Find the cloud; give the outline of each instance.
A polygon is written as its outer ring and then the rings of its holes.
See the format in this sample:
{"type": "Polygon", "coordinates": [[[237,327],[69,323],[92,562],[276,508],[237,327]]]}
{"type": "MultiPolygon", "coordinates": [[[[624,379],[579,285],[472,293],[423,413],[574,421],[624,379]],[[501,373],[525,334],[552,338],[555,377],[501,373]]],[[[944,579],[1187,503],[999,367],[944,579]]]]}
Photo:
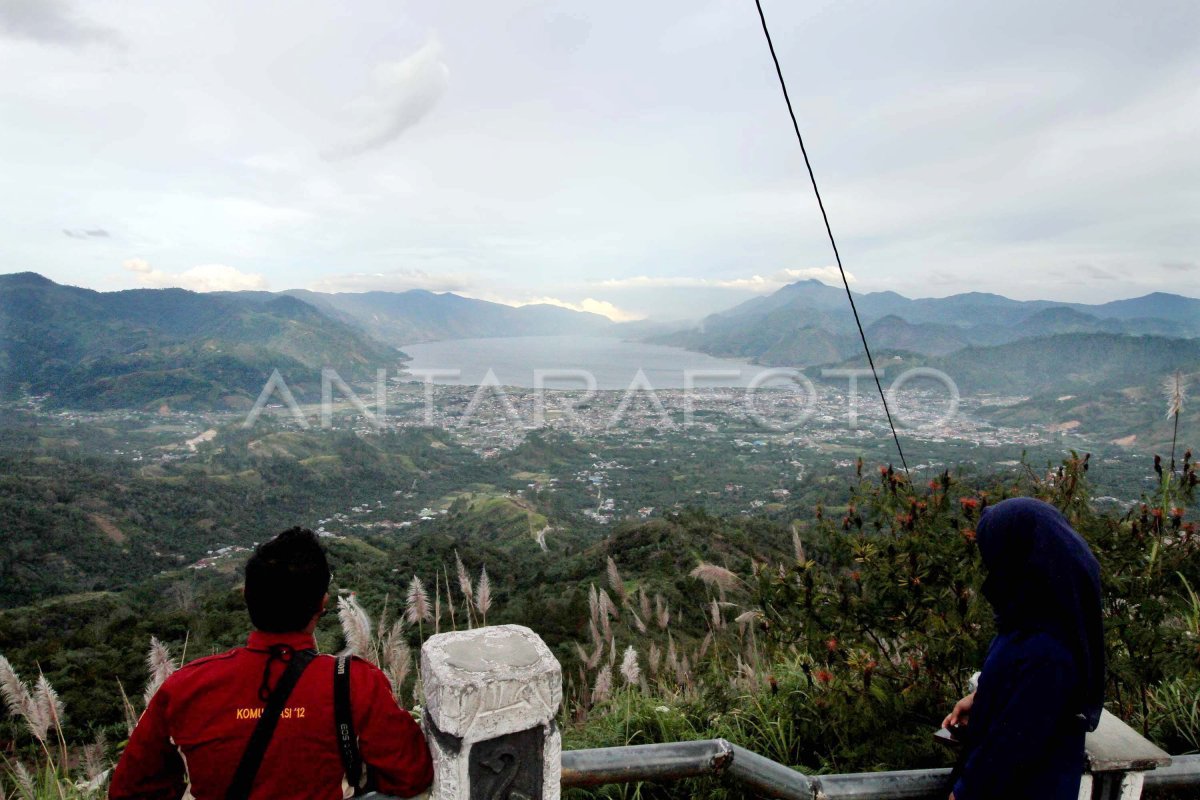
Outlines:
{"type": "Polygon", "coordinates": [[[110,237],[110,233],[104,229],[85,229],[81,230],[63,229],[63,234],[70,238],[77,239],[102,238],[106,239],[110,237]]]}
{"type": "MultiPolygon", "coordinates": [[[[791,268],[780,270],[766,277],[757,274],[744,278],[722,279],[682,276],[638,276],[600,281],[598,285],[608,288],[620,289],[637,288],[722,288],[764,293],[772,292],[789,283],[804,280],[815,279],[827,284],[841,285],[841,276],[836,266],[811,268],[791,268]]],[[[851,273],[847,273],[847,282],[856,283],[856,279],[851,273]]]]}
{"type": "Polygon", "coordinates": [[[179,273],[170,273],[156,269],[143,259],[127,259],[123,265],[127,271],[134,273],[138,281],[143,287],[152,288],[177,287],[199,292],[257,290],[268,289],[267,280],[260,274],[243,272],[227,265],[215,264],[197,266],[179,273]]]}
{"type": "Polygon", "coordinates": [[[1160,264],[1163,269],[1174,272],[1190,272],[1200,269],[1200,264],[1195,262],[1181,261],[1167,261],[1160,264]]]}
{"type": "Polygon", "coordinates": [[[1077,269],[1083,272],[1093,279],[1100,280],[1115,280],[1118,276],[1096,265],[1088,263],[1081,263],[1077,265],[1077,269]]]}
{"type": "MultiPolygon", "coordinates": [[[[789,283],[804,280],[817,280],[827,284],[838,285],[842,283],[841,273],[835,265],[820,267],[796,269],[784,269],[774,274],[771,280],[789,283]]],[[[846,271],[846,282],[853,284],[857,282],[857,278],[851,273],[846,271]]]]}
{"type": "Polygon", "coordinates": [[[0,0],[0,31],[14,38],[24,39],[51,44],[70,45],[97,43],[117,44],[120,40],[115,31],[77,19],[66,0],[0,0]]]}
{"type": "Polygon", "coordinates": [[[403,61],[382,63],[375,69],[370,91],[353,101],[348,108],[350,115],[359,118],[359,130],[345,141],[322,154],[326,159],[337,159],[358,155],[387,145],[421,120],[437,105],[448,85],[449,71],[441,56],[441,45],[432,39],[403,61]]]}
{"type": "Polygon", "coordinates": [[[541,297],[522,302],[510,303],[508,304],[518,306],[537,304],[551,305],[571,310],[601,315],[615,322],[624,322],[644,319],[645,315],[626,311],[607,301],[587,298],[577,303],[566,301],[552,297],[541,297]]]}
{"type": "Polygon", "coordinates": [[[405,291],[416,289],[421,289],[436,292],[462,291],[471,285],[471,281],[462,275],[450,274],[436,274],[420,269],[399,269],[385,272],[371,272],[353,273],[332,276],[321,280],[311,286],[312,291],[327,292],[405,291]]]}

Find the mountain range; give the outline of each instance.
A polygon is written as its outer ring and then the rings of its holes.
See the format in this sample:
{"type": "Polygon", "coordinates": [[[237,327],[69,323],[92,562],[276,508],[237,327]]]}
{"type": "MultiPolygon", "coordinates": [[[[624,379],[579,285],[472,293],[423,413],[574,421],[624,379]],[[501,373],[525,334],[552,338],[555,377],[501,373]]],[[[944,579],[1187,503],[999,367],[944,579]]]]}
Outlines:
{"type": "MultiPolygon", "coordinates": [[[[333,366],[346,380],[364,379],[405,359],[403,344],[441,339],[576,334],[622,336],[775,366],[800,367],[843,363],[858,358],[862,346],[843,291],[816,281],[800,281],[706,318],[696,327],[664,333],[648,325],[616,324],[601,316],[548,305],[511,306],[444,293],[421,291],[328,294],[308,291],[196,293],[180,289],[146,289],[106,292],[61,285],[34,273],[0,274],[0,398],[28,392],[46,396],[50,405],[80,408],[159,407],[207,409],[244,407],[253,401],[273,369],[282,370],[296,394],[310,393],[322,367],[333,366]]],[[[893,292],[856,294],[856,300],[872,349],[900,361],[941,367],[961,378],[962,389],[1034,393],[1087,383],[1119,386],[1177,369],[1200,372],[1200,299],[1160,293],[1098,305],[1013,300],[992,294],[970,293],[941,298],[910,299],[893,292]]]]}
{"type": "MultiPolygon", "coordinates": [[[[1044,301],[1019,301],[992,294],[969,293],[940,298],[909,299],[894,292],[856,293],[855,301],[869,342],[876,348],[909,351],[926,355],[946,355],[970,346],[998,345],[1032,337],[1073,333],[1098,333],[1188,338],[1200,336],[1200,300],[1162,292],[1098,305],[1044,301]]],[[[769,296],[759,297],[705,318],[694,328],[650,337],[647,341],[684,347],[721,357],[748,358],[770,366],[807,366],[839,361],[861,352],[862,344],[843,290],[812,279],[787,285],[769,296]]]]}
{"type": "Polygon", "coordinates": [[[346,379],[367,378],[378,368],[393,366],[406,358],[396,345],[437,339],[606,332],[613,324],[602,316],[541,304],[520,307],[418,290],[399,293],[325,294],[311,291],[198,293],[179,289],[145,289],[105,292],[61,285],[33,272],[0,276],[0,397],[12,397],[24,391],[47,395],[51,405],[86,408],[162,406],[195,409],[245,407],[253,401],[274,368],[281,371],[298,394],[318,378],[321,367],[332,366],[346,379]]]}
{"type": "Polygon", "coordinates": [[[410,290],[402,292],[324,293],[305,290],[289,290],[281,293],[253,292],[231,293],[234,297],[270,302],[283,295],[300,299],[331,317],[393,346],[438,340],[506,336],[556,335],[565,333],[598,334],[608,332],[614,324],[602,315],[572,310],[547,304],[533,304],[517,307],[446,293],[439,294],[425,290],[410,290]]]}
{"type": "Polygon", "coordinates": [[[349,379],[402,360],[400,352],[367,336],[296,298],[281,295],[264,301],[170,289],[147,289],[104,293],[58,284],[32,272],[0,276],[0,396],[12,396],[22,390],[47,395],[52,405],[85,408],[129,407],[164,403],[172,407],[218,408],[245,405],[252,401],[273,369],[318,378],[321,366],[332,366],[349,379]]]}

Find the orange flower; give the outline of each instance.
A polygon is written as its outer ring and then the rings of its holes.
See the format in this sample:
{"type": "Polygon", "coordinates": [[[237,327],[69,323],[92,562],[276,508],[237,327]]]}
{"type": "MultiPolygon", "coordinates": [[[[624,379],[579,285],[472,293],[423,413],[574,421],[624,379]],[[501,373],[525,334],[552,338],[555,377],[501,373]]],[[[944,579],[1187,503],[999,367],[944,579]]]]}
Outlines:
{"type": "Polygon", "coordinates": [[[834,677],[832,673],[824,669],[816,671],[815,676],[817,681],[823,684],[828,684],[832,682],[834,677]]]}

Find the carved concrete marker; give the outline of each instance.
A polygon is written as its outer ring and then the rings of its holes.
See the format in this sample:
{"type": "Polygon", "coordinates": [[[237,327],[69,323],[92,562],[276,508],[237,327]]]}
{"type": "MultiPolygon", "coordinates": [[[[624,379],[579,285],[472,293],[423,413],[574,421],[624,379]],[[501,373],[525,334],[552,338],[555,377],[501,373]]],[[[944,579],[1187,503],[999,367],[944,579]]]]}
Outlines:
{"type": "Polygon", "coordinates": [[[506,625],[430,636],[422,648],[421,673],[425,696],[425,726],[434,759],[435,780],[430,793],[431,800],[556,800],[560,797],[561,739],[554,720],[562,700],[561,667],[542,640],[527,627],[506,625]]]}

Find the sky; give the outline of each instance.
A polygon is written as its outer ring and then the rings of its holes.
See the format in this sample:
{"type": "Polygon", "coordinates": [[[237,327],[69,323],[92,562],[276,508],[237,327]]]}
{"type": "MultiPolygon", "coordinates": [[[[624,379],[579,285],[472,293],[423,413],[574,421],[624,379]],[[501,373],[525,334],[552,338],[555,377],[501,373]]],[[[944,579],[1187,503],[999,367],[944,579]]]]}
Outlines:
{"type": "MultiPolygon", "coordinates": [[[[692,319],[804,278],[840,281],[751,0],[606,0],[290,1],[0,0],[0,272],[37,271],[57,281],[104,290],[144,287],[344,291],[430,289],[509,303],[549,302],[625,319],[692,319]]],[[[876,0],[762,0],[852,287],[924,297],[985,290],[1023,299],[1101,302],[1160,290],[1200,296],[1200,4],[1192,0],[876,0]]]]}

